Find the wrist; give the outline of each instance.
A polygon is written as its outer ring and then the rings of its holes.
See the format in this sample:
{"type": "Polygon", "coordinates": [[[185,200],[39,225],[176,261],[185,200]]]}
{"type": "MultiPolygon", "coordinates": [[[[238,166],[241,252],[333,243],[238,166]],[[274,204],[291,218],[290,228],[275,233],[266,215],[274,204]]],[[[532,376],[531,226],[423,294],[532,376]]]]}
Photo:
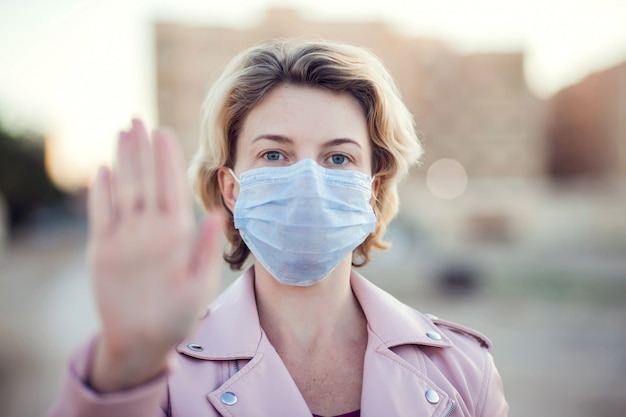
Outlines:
{"type": "Polygon", "coordinates": [[[96,345],[88,382],[91,387],[98,392],[104,393],[125,390],[144,384],[163,374],[168,369],[168,351],[163,352],[140,348],[132,350],[110,349],[101,338],[96,345]]]}

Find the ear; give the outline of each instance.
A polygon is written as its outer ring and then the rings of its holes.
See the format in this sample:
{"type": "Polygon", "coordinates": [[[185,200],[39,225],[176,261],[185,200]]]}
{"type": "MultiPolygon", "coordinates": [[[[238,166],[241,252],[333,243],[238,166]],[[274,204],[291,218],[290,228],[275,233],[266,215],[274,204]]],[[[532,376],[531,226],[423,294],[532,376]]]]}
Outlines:
{"type": "Polygon", "coordinates": [[[237,181],[233,178],[233,175],[227,167],[221,167],[218,171],[218,180],[221,194],[224,202],[230,211],[234,212],[235,205],[239,192],[239,185],[237,181]]]}

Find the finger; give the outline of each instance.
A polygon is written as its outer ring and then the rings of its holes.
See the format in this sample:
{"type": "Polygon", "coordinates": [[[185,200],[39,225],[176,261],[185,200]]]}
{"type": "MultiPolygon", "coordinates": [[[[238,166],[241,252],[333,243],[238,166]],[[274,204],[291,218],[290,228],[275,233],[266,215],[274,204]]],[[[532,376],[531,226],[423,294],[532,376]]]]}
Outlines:
{"type": "Polygon", "coordinates": [[[157,199],[162,210],[174,213],[178,213],[189,210],[189,195],[186,181],[184,160],[181,148],[171,131],[164,129],[158,129],[153,134],[154,169],[155,173],[157,199]]]}
{"type": "Polygon", "coordinates": [[[193,279],[197,279],[199,284],[203,284],[208,277],[213,276],[214,280],[211,284],[211,290],[215,293],[218,289],[219,283],[216,278],[218,269],[220,264],[221,240],[221,230],[223,222],[223,217],[219,212],[209,213],[202,223],[197,238],[196,242],[193,248],[189,266],[189,276],[193,279]]]}
{"type": "Polygon", "coordinates": [[[138,198],[143,199],[138,203],[142,203],[147,208],[157,207],[155,179],[154,176],[154,170],[153,153],[151,149],[150,140],[144,123],[139,119],[133,119],[132,123],[133,141],[136,148],[137,156],[137,160],[134,166],[134,174],[137,177],[139,192],[138,198]]]}
{"type": "Polygon", "coordinates": [[[116,210],[119,215],[123,218],[133,212],[137,201],[138,189],[137,178],[133,166],[136,159],[131,132],[121,131],[119,136],[115,169],[113,174],[114,182],[113,190],[116,210]]]}
{"type": "Polygon", "coordinates": [[[111,176],[110,170],[105,167],[101,167],[98,172],[93,184],[89,192],[88,199],[88,208],[89,226],[91,234],[95,236],[103,236],[110,230],[114,222],[114,213],[112,201],[111,176]]]}

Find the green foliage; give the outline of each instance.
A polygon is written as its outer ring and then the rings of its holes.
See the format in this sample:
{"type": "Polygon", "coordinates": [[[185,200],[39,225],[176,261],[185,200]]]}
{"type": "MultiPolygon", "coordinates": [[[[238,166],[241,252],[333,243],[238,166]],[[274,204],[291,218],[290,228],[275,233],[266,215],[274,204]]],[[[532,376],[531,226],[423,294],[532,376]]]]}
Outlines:
{"type": "Polygon", "coordinates": [[[33,211],[40,207],[59,203],[63,198],[63,194],[51,181],[47,175],[45,168],[43,137],[35,138],[10,133],[0,124],[0,192],[4,197],[7,206],[9,226],[11,228],[19,225],[28,220],[33,211]]]}

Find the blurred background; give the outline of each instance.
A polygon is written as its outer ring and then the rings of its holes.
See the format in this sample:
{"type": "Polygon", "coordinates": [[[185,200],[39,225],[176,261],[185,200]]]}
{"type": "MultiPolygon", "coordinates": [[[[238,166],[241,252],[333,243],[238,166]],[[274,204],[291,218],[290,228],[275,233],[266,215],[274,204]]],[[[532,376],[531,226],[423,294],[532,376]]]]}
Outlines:
{"type": "MultiPolygon", "coordinates": [[[[620,0],[514,0],[380,1],[233,0],[221,3],[198,0],[55,0],[0,1],[0,416],[41,416],[57,395],[68,355],[98,328],[85,261],[85,191],[99,164],[110,164],[116,133],[138,115],[152,126],[166,125],[176,129],[189,156],[197,143],[200,105],[208,86],[232,55],[250,45],[272,37],[315,36],[367,46],[380,56],[393,74],[416,120],[426,152],[424,162],[401,186],[401,213],[388,230],[393,249],[377,255],[364,272],[370,279],[417,309],[485,331],[495,344],[493,354],[501,372],[513,416],[626,416],[626,97],[626,3],[620,0]]],[[[237,275],[225,270],[224,286],[237,275]]]]}

